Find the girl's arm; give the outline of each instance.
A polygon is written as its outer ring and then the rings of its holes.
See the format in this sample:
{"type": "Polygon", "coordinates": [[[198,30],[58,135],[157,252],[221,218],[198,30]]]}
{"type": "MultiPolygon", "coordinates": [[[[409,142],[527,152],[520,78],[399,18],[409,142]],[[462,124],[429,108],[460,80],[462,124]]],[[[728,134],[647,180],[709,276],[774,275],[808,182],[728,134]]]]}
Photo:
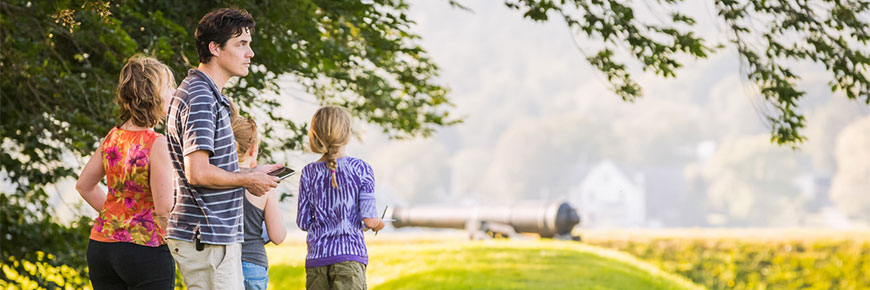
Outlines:
{"type": "Polygon", "coordinates": [[[98,212],[102,210],[106,200],[107,195],[98,185],[105,175],[105,170],[103,167],[102,157],[103,149],[101,144],[95,151],[85,166],[78,179],[76,185],[76,189],[87,203],[98,212]]]}
{"type": "Polygon", "coordinates": [[[361,188],[360,187],[359,203],[360,213],[363,218],[363,222],[366,228],[370,228],[376,232],[384,228],[385,224],[377,214],[376,201],[374,191],[374,173],[372,169],[368,164],[364,164],[361,188]]]}
{"type": "Polygon", "coordinates": [[[299,228],[304,231],[308,231],[310,225],[310,221],[311,205],[309,199],[309,193],[307,189],[304,168],[302,174],[299,185],[298,202],[296,223],[299,228]]]}
{"type": "Polygon", "coordinates": [[[266,194],[267,196],[266,203],[264,209],[266,228],[270,241],[277,245],[281,244],[285,238],[287,233],[286,229],[283,224],[283,219],[282,214],[278,206],[279,202],[279,198],[274,190],[266,194]]]}
{"type": "Polygon", "coordinates": [[[154,206],[154,212],[157,217],[157,221],[158,225],[165,229],[173,202],[173,192],[172,175],[174,169],[172,165],[167,145],[167,138],[164,136],[159,136],[152,144],[150,155],[150,184],[154,206]]]}

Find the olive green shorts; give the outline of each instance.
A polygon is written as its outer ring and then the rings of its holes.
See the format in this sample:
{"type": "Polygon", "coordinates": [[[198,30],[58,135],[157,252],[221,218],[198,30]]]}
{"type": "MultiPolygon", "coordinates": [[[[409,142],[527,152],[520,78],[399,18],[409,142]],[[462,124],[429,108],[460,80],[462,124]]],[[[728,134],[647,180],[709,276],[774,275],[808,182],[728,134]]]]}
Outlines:
{"type": "Polygon", "coordinates": [[[365,272],[366,270],[366,265],[355,261],[346,261],[320,267],[306,268],[306,289],[310,290],[351,289],[363,290],[367,289],[365,272]]]}

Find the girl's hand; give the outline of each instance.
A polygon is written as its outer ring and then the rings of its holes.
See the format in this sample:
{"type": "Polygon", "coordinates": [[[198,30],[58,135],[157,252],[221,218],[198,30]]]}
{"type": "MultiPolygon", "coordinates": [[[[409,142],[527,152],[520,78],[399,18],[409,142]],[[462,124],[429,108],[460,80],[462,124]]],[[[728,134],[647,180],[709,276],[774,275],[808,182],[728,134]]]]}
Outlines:
{"type": "Polygon", "coordinates": [[[365,218],[364,217],[363,222],[365,226],[364,231],[368,231],[366,230],[371,229],[376,232],[377,232],[384,228],[385,227],[385,223],[379,218],[365,218]]]}
{"type": "Polygon", "coordinates": [[[380,219],[378,219],[378,225],[373,228],[373,231],[377,232],[381,230],[385,227],[385,223],[380,219]]]}

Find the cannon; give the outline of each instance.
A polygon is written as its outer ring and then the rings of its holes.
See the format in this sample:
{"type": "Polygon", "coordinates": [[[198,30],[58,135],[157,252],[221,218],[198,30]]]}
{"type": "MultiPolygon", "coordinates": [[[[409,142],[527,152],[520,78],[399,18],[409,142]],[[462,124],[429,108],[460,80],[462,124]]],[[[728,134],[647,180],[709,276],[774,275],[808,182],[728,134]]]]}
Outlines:
{"type": "Polygon", "coordinates": [[[543,238],[550,238],[579,240],[579,237],[571,236],[571,231],[575,225],[579,224],[580,220],[576,210],[566,202],[558,202],[546,203],[539,202],[535,203],[520,203],[508,206],[476,207],[423,206],[417,207],[395,207],[392,212],[393,226],[397,228],[406,227],[420,227],[466,229],[472,239],[501,236],[512,238],[519,237],[518,233],[533,233],[538,234],[543,238]]]}

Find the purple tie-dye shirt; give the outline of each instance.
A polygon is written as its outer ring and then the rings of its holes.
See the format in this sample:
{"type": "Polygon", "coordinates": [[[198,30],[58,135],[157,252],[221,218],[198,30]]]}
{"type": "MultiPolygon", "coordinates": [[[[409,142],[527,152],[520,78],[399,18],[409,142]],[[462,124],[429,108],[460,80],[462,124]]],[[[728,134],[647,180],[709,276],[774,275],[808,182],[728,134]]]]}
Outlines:
{"type": "Polygon", "coordinates": [[[333,188],[331,184],[331,171],[327,167],[325,162],[312,162],[302,169],[299,190],[297,224],[300,229],[308,232],[307,242],[308,252],[306,259],[306,267],[317,267],[329,265],[344,261],[356,261],[367,265],[368,259],[362,228],[362,218],[378,218],[374,193],[374,176],[372,168],[362,160],[346,156],[338,159],[336,174],[338,188],[333,188]]]}

